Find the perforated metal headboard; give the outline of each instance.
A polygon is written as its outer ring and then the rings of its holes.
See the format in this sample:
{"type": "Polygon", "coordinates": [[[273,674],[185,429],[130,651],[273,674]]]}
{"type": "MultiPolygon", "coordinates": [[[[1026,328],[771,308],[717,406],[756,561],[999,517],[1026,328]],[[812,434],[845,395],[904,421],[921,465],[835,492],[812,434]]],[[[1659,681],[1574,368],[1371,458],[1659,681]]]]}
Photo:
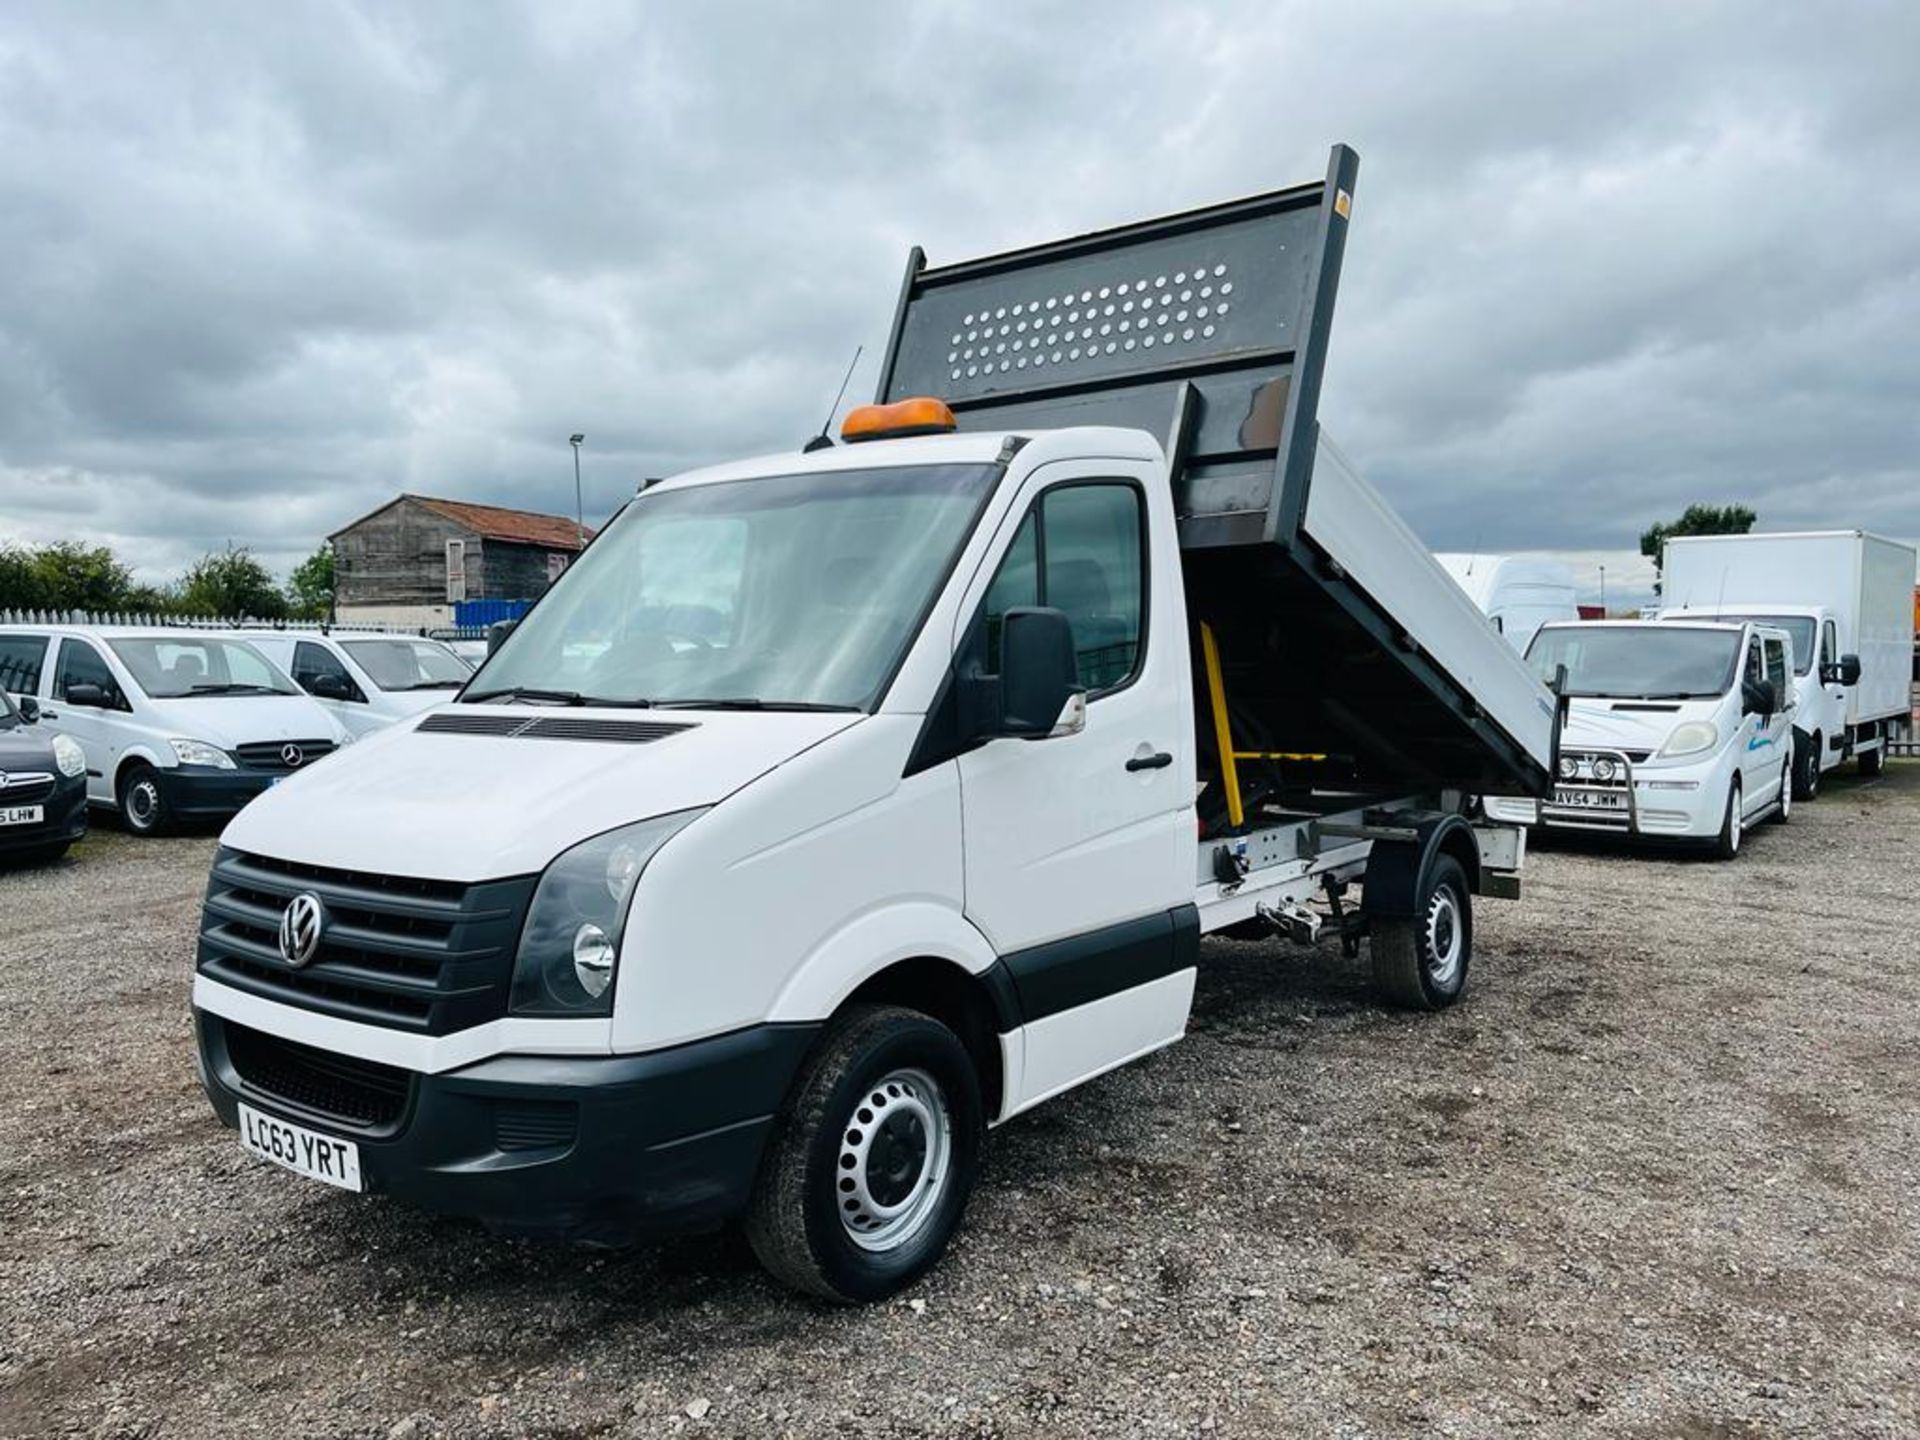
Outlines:
{"type": "Polygon", "coordinates": [[[1318,394],[1358,160],[1351,148],[1335,146],[1324,181],[1050,244],[931,270],[918,247],[911,253],[877,393],[882,403],[918,393],[942,397],[965,430],[1012,430],[1087,424],[1131,425],[1161,437],[1173,455],[1183,543],[1190,546],[1294,541],[1311,475],[1318,394]]]}

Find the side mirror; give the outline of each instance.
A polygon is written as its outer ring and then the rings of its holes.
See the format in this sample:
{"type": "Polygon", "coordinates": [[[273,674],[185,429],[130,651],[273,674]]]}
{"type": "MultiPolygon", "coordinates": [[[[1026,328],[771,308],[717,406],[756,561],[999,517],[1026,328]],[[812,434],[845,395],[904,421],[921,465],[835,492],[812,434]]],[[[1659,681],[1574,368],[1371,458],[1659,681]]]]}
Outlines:
{"type": "Polygon", "coordinates": [[[305,687],[313,696],[338,701],[349,701],[353,699],[353,686],[345,678],[336,674],[322,673],[310,676],[305,687]]]}
{"type": "Polygon", "coordinates": [[[17,701],[17,709],[24,723],[29,724],[38,723],[41,717],[39,702],[34,696],[24,696],[17,701]]]}
{"type": "Polygon", "coordinates": [[[1861,664],[1857,654],[1848,654],[1840,657],[1837,663],[1828,664],[1821,667],[1821,682],[1827,684],[1837,684],[1850,687],[1858,684],[1861,671],[1861,664]]]}
{"type": "Polygon", "coordinates": [[[1772,715],[1778,707],[1778,698],[1772,681],[1746,681],[1743,686],[1743,706],[1746,713],[1755,713],[1764,717],[1772,715]]]}
{"type": "Polygon", "coordinates": [[[88,708],[107,708],[110,702],[106,691],[100,685],[84,682],[75,682],[68,685],[65,690],[64,699],[68,704],[88,708]]]}
{"type": "Polygon", "coordinates": [[[1085,725],[1085,692],[1079,683],[1071,623],[1062,611],[1048,607],[1018,607],[1008,610],[1002,620],[999,723],[994,733],[1036,739],[1078,733],[1085,725]]]}
{"type": "Polygon", "coordinates": [[[507,637],[517,626],[518,620],[502,620],[494,623],[488,627],[486,636],[487,652],[489,658],[496,652],[507,637]]]}

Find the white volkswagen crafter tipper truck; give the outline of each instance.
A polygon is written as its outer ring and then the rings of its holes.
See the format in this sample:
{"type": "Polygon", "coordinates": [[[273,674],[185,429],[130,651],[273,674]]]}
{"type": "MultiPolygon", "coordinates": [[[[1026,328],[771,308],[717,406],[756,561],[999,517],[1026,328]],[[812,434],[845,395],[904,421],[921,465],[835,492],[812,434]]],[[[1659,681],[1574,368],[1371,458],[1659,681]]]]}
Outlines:
{"type": "Polygon", "coordinates": [[[1639,840],[1702,843],[1726,860],[1737,856],[1749,825],[1768,816],[1784,823],[1791,816],[1794,726],[1791,637],[1783,629],[1753,623],[1611,621],[1549,624],[1538,629],[1526,658],[1540,676],[1553,676],[1564,706],[1554,790],[1543,801],[1491,796],[1483,803],[1489,818],[1611,834],[1639,840]]]}
{"type": "Polygon", "coordinates": [[[988,1127],[1184,1034],[1204,931],[1364,940],[1385,998],[1413,1009],[1448,1006],[1467,983],[1476,896],[1516,893],[1524,832],[1467,821],[1462,795],[1544,793],[1551,771],[1554,700],[1381,500],[1319,437],[1314,412],[1357,161],[1337,147],[1325,182],[947,269],[911,257],[874,406],[849,416],[844,440],[666,478],[635,496],[504,641],[455,702],[378,733],[258,801],[224,832],[206,898],[192,1001],[206,1093],[248,1149],[319,1181],[477,1218],[498,1229],[600,1240],[740,1219],[763,1262],[789,1284],[843,1302],[886,1296],[936,1261],[968,1200],[988,1127]]]}
{"type": "Polygon", "coordinates": [[[1881,772],[1890,742],[1904,738],[1911,728],[1912,602],[1917,556],[1912,546],[1856,530],[1675,538],[1665,543],[1663,619],[1751,619],[1785,628],[1792,636],[1796,665],[1795,798],[1813,799],[1823,773],[1854,757],[1863,776],[1881,772]]]}

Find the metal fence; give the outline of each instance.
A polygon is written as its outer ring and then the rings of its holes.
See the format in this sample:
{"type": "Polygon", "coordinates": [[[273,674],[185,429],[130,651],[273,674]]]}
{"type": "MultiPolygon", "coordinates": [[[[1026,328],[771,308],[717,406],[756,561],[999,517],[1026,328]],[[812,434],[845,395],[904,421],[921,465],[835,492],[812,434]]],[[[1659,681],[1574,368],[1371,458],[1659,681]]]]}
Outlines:
{"type": "Polygon", "coordinates": [[[202,630],[208,629],[281,631],[324,634],[339,633],[418,635],[445,640],[484,640],[488,635],[487,625],[411,627],[367,621],[326,621],[274,619],[74,610],[39,610],[0,608],[0,625],[45,625],[202,630]]]}

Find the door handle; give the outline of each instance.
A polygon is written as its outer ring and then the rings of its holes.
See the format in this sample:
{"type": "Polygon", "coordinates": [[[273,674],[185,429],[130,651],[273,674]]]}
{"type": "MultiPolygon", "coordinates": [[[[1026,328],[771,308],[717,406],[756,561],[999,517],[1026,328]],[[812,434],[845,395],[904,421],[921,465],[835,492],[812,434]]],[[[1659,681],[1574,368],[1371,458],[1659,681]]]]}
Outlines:
{"type": "Polygon", "coordinates": [[[1133,757],[1126,761],[1125,766],[1126,770],[1131,773],[1165,768],[1173,763],[1173,756],[1167,752],[1156,752],[1148,755],[1133,757]]]}
{"type": "Polygon", "coordinates": [[[42,719],[59,719],[58,713],[50,710],[43,709],[39,712],[42,719]]]}

